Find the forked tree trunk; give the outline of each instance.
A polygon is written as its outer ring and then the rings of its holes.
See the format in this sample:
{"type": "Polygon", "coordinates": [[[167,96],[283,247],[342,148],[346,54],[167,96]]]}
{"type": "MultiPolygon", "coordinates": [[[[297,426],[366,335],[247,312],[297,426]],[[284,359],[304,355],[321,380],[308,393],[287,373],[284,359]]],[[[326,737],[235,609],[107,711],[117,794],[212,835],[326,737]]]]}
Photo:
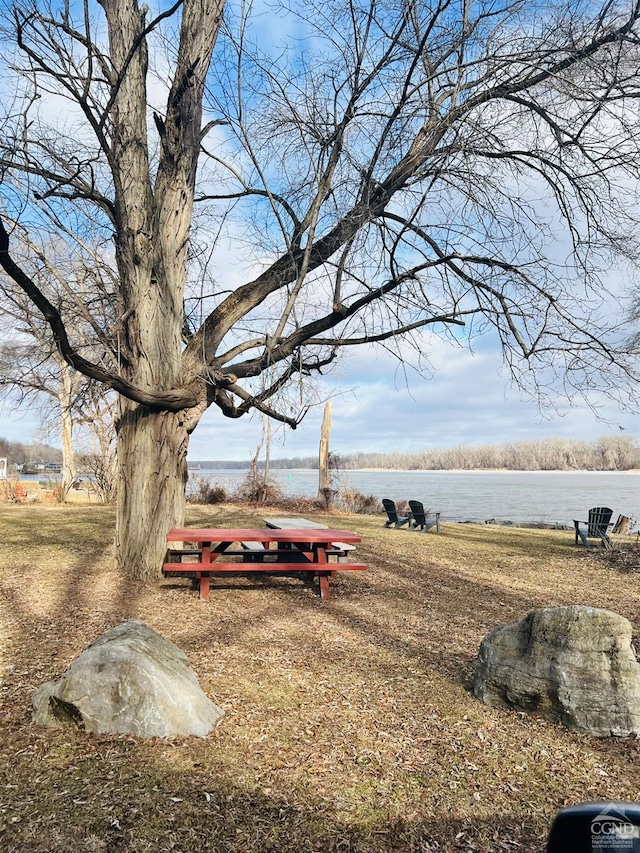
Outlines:
{"type": "Polygon", "coordinates": [[[115,556],[117,567],[136,579],[148,580],[159,577],[166,548],[166,533],[170,528],[184,524],[188,436],[180,414],[154,411],[123,400],[118,433],[118,469],[115,556]]]}
{"type": "MultiPolygon", "coordinates": [[[[110,59],[119,75],[113,84],[111,154],[115,193],[116,253],[119,275],[119,293],[124,316],[122,334],[122,375],[136,387],[151,392],[181,388],[188,380],[182,365],[183,298],[186,279],[195,178],[202,137],[202,96],[222,13],[222,0],[185,0],[181,5],[180,37],[174,75],[163,116],[154,114],[160,141],[156,165],[149,149],[147,97],[148,54],[145,27],[148,5],[138,6],[137,0],[100,0],[108,21],[110,59]]],[[[150,409],[121,397],[117,447],[118,469],[115,556],[117,566],[133,578],[152,579],[160,573],[169,528],[184,524],[188,434],[183,414],[150,409]]]]}

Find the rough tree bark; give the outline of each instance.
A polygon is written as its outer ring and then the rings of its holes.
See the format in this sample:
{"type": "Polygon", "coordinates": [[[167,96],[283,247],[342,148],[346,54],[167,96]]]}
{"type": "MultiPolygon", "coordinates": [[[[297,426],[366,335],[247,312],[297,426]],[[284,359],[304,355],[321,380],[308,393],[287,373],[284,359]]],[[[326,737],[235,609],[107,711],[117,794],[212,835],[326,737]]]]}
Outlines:
{"type": "Polygon", "coordinates": [[[184,519],[188,437],[180,414],[169,412],[153,412],[122,398],[117,448],[118,464],[116,535],[115,543],[118,562],[131,576],[143,578],[156,575],[166,549],[166,533],[171,527],[180,525],[184,519]]]}
{"type": "MultiPolygon", "coordinates": [[[[222,3],[204,1],[183,3],[179,53],[165,118],[155,117],[160,137],[160,158],[153,184],[147,130],[147,52],[145,44],[145,19],[135,0],[102,0],[109,28],[110,55],[117,77],[110,116],[113,130],[109,154],[115,183],[116,252],[124,317],[122,374],[135,387],[153,392],[178,388],[189,383],[182,371],[182,308],[187,270],[188,235],[192,216],[196,167],[201,143],[202,94],[218,30],[222,3]]],[[[117,431],[118,488],[115,550],[117,565],[139,579],[156,575],[163,560],[167,530],[184,522],[188,435],[185,412],[164,411],[121,397],[117,431]]]]}

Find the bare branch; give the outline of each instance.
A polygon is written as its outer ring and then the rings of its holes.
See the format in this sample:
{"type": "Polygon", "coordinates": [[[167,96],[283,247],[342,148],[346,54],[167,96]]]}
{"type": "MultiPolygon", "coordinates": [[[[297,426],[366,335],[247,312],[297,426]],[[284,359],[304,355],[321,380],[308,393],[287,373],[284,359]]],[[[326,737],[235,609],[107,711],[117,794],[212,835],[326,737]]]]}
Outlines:
{"type": "Polygon", "coordinates": [[[6,273],[25,293],[38,308],[51,329],[53,338],[60,353],[67,363],[84,375],[99,382],[130,399],[152,408],[176,411],[196,405],[197,401],[193,393],[185,389],[175,389],[165,392],[161,391],[151,393],[137,388],[125,380],[104,370],[80,356],[70,344],[64,324],[57,310],[33,282],[12,259],[9,252],[9,236],[0,218],[0,265],[6,273]]]}

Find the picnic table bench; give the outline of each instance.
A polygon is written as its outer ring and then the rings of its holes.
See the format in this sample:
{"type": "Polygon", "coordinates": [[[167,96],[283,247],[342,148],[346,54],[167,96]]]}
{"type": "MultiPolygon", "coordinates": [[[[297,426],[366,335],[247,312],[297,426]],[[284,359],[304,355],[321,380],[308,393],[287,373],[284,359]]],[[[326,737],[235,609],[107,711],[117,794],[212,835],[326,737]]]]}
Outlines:
{"type": "Polygon", "coordinates": [[[330,557],[342,557],[343,551],[333,545],[335,541],[351,546],[360,541],[360,537],[348,531],[325,528],[277,529],[267,527],[254,529],[242,528],[229,529],[219,528],[175,528],[167,534],[167,543],[181,543],[181,547],[169,548],[162,571],[165,576],[188,576],[198,583],[200,599],[208,600],[210,576],[219,573],[241,573],[259,572],[299,576],[307,580],[317,577],[321,599],[329,599],[329,579],[338,571],[367,569],[365,564],[344,562],[330,562],[330,557]],[[183,543],[194,543],[192,547],[185,548],[183,543]]]}

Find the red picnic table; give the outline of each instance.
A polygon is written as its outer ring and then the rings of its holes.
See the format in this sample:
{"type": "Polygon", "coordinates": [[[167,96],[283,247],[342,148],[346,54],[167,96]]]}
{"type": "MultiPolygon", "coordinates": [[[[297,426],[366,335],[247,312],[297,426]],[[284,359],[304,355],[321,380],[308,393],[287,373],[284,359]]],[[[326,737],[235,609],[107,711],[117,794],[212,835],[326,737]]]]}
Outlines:
{"type": "Polygon", "coordinates": [[[329,579],[337,571],[366,569],[366,564],[345,562],[346,552],[342,545],[355,545],[361,541],[359,536],[348,531],[325,528],[276,529],[268,528],[176,528],[169,531],[167,538],[168,543],[183,543],[181,548],[168,548],[168,561],[163,564],[163,574],[192,577],[199,582],[200,599],[208,600],[210,575],[218,573],[237,573],[260,572],[272,574],[290,574],[318,578],[321,599],[329,599],[329,579]],[[331,557],[341,558],[340,562],[330,562],[331,557]],[[185,543],[193,543],[191,547],[184,547],[185,543]]]}

